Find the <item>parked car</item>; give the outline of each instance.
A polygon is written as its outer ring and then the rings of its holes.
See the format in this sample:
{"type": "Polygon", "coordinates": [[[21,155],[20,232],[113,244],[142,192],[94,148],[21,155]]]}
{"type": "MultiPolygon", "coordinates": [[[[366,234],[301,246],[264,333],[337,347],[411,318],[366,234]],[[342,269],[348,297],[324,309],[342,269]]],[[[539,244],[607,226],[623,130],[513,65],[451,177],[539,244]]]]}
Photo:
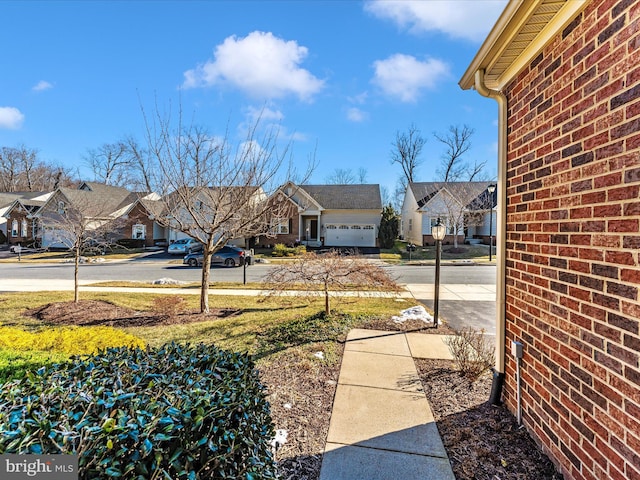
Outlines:
{"type": "MultiPolygon", "coordinates": [[[[239,247],[230,245],[226,245],[212,255],[211,264],[221,264],[230,267],[240,266],[244,264],[250,265],[252,261],[250,252],[239,247]]],[[[183,263],[193,267],[201,266],[203,262],[203,252],[187,254],[183,259],[183,263]]]]}
{"type": "Polygon", "coordinates": [[[194,252],[203,251],[203,245],[197,241],[191,238],[184,238],[176,241],[172,243],[168,246],[167,252],[170,254],[178,254],[185,255],[194,252]]]}

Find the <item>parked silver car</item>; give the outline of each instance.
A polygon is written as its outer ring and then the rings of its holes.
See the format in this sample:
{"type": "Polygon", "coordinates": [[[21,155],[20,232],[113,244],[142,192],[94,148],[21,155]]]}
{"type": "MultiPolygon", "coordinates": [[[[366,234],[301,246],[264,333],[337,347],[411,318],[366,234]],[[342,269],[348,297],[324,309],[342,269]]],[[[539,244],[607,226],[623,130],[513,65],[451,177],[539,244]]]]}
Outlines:
{"type": "Polygon", "coordinates": [[[185,238],[177,240],[169,245],[167,251],[169,254],[180,255],[185,255],[194,252],[198,252],[203,250],[203,245],[199,242],[194,239],[190,238],[185,238]]]}
{"type": "MultiPolygon", "coordinates": [[[[250,265],[252,262],[250,252],[239,247],[230,245],[226,245],[213,254],[211,264],[222,264],[229,267],[241,266],[245,264],[250,265]]],[[[183,259],[183,263],[192,267],[201,266],[203,262],[203,252],[187,254],[183,259]]]]}

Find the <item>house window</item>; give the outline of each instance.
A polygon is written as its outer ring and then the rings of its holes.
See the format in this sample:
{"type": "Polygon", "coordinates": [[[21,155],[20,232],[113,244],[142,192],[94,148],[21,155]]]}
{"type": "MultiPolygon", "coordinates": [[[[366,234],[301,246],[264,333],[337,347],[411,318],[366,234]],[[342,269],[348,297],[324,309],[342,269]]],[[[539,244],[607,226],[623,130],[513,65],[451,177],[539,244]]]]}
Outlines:
{"type": "Polygon", "coordinates": [[[374,226],[372,225],[367,225],[361,228],[364,228],[362,229],[369,230],[373,230],[374,228],[374,226]]]}
{"type": "Polygon", "coordinates": [[[146,225],[142,224],[134,224],[132,228],[132,238],[135,239],[145,239],[146,237],[146,225]]]}
{"type": "Polygon", "coordinates": [[[341,225],[340,224],[339,229],[344,230],[348,230],[350,227],[347,225],[341,225]]]}
{"type": "Polygon", "coordinates": [[[63,201],[58,201],[57,208],[57,213],[61,215],[65,213],[65,202],[63,201]]]}
{"type": "Polygon", "coordinates": [[[21,223],[21,237],[27,237],[28,235],[28,224],[26,219],[23,219],[21,223]]]}
{"type": "Polygon", "coordinates": [[[11,233],[12,237],[18,237],[18,224],[17,220],[13,220],[12,223],[11,233]]]}
{"type": "Polygon", "coordinates": [[[409,219],[408,224],[408,231],[412,231],[412,219],[409,219]]]}
{"type": "Polygon", "coordinates": [[[201,212],[203,208],[203,202],[199,200],[196,200],[194,203],[194,211],[197,212],[201,212]]]}
{"type": "Polygon", "coordinates": [[[352,225],[351,228],[353,230],[360,230],[361,228],[361,226],[357,225],[352,225]]]}
{"type": "Polygon", "coordinates": [[[289,234],[290,230],[289,219],[278,218],[271,220],[271,232],[275,234],[289,234]]]}

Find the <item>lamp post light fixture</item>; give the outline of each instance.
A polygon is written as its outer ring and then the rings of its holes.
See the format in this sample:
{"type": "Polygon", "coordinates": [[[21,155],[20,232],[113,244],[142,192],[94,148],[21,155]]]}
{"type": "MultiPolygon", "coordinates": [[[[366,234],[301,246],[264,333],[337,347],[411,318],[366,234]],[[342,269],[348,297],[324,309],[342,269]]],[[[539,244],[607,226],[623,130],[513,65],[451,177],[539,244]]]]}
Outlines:
{"type": "Polygon", "coordinates": [[[441,222],[439,217],[436,224],[432,226],[431,233],[436,242],[436,260],[435,281],[434,304],[434,326],[436,329],[438,325],[439,309],[439,301],[440,279],[440,270],[441,248],[441,243],[446,234],[446,227],[441,222]]]}
{"type": "Polygon", "coordinates": [[[490,238],[489,247],[489,261],[492,261],[493,239],[493,228],[492,224],[493,212],[493,194],[496,189],[496,185],[492,184],[486,188],[489,194],[490,210],[490,230],[489,234],[490,238]]]}

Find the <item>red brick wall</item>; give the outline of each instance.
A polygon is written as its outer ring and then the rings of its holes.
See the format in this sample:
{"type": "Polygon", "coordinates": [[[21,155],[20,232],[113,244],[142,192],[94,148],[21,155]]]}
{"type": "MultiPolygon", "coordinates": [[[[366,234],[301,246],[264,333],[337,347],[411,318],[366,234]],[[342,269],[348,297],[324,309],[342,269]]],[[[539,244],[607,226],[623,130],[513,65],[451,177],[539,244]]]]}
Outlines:
{"type": "Polygon", "coordinates": [[[507,378],[504,394],[508,407],[516,411],[515,363],[509,352],[511,340],[523,341],[523,423],[562,469],[566,479],[640,479],[640,304],[639,300],[640,198],[640,3],[636,0],[591,0],[581,14],[505,89],[508,101],[507,228],[506,244],[507,378]]]}
{"type": "Polygon", "coordinates": [[[154,222],[149,217],[149,212],[139,204],[132,209],[123,225],[121,229],[120,236],[127,239],[132,238],[133,232],[133,226],[137,224],[143,224],[146,228],[146,234],[144,243],[146,247],[150,247],[154,245],[154,237],[153,239],[154,231],[154,222]]]}

